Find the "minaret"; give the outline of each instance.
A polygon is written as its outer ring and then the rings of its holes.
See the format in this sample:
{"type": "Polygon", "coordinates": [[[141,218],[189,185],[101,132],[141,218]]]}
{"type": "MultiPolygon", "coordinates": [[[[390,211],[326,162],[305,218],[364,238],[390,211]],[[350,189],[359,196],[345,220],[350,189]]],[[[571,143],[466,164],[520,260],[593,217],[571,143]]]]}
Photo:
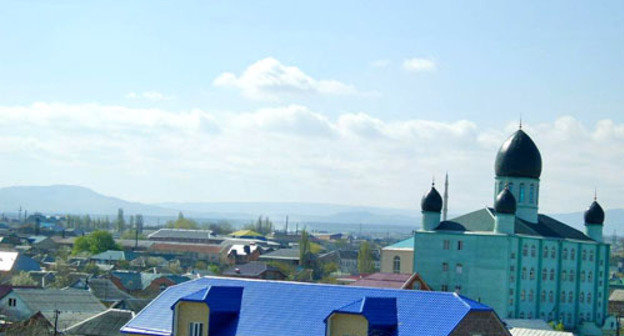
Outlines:
{"type": "Polygon", "coordinates": [[[440,223],[440,219],[442,206],[442,198],[438,192],[435,188],[435,184],[433,182],[430,191],[422,198],[421,202],[422,224],[423,230],[430,231],[434,230],[440,223]]]}
{"type": "Polygon", "coordinates": [[[593,202],[588,209],[584,214],[585,229],[585,234],[598,243],[603,241],[603,227],[605,216],[604,210],[602,208],[598,203],[596,193],[595,193],[593,202]]]}
{"type": "Polygon", "coordinates": [[[445,221],[447,220],[448,206],[448,188],[449,184],[448,179],[448,172],[446,172],[445,179],[444,191],[443,204],[443,209],[442,220],[445,221]]]}

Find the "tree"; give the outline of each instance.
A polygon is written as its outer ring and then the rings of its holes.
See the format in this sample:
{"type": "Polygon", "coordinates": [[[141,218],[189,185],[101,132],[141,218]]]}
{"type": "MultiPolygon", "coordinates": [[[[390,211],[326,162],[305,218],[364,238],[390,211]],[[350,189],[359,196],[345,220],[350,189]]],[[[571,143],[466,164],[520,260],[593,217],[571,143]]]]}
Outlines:
{"type": "Polygon", "coordinates": [[[144,225],[143,217],[141,214],[137,214],[136,216],[135,214],[135,221],[136,231],[139,233],[137,234],[142,234],[143,232],[143,223],[144,225]]]}
{"type": "Polygon", "coordinates": [[[368,241],[364,241],[360,246],[358,254],[358,270],[360,274],[367,273],[374,273],[375,269],[372,252],[368,241]]]}
{"type": "Polygon", "coordinates": [[[198,223],[193,220],[185,218],[181,215],[183,214],[181,212],[180,215],[176,221],[169,221],[166,223],[166,227],[168,228],[185,229],[199,229],[199,227],[198,223]]]}
{"type": "Polygon", "coordinates": [[[32,279],[28,273],[29,272],[21,271],[16,275],[11,278],[11,285],[16,286],[34,286],[38,284],[32,279]]]}
{"type": "Polygon", "coordinates": [[[208,225],[208,229],[212,231],[214,234],[219,235],[223,235],[228,234],[234,231],[233,227],[229,222],[225,221],[220,221],[217,223],[211,223],[208,225]]]}
{"type": "Polygon", "coordinates": [[[312,255],[310,243],[309,236],[305,229],[304,229],[301,234],[301,238],[299,242],[300,261],[300,265],[306,267],[310,265],[311,253],[312,255]]]}
{"type": "Polygon", "coordinates": [[[86,236],[79,237],[75,242],[72,254],[77,254],[83,252],[88,252],[92,254],[97,254],[109,250],[120,250],[120,248],[115,242],[112,236],[109,232],[105,231],[94,231],[94,232],[86,236]]]}
{"type": "Polygon", "coordinates": [[[125,224],[124,213],[122,208],[119,208],[116,222],[117,230],[119,232],[123,232],[125,229],[125,224]]]}

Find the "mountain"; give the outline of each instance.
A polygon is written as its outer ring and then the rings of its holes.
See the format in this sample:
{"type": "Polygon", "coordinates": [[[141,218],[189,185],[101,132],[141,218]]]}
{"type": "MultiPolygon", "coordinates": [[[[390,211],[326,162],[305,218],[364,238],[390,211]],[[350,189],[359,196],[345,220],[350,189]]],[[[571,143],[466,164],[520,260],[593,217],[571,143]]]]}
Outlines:
{"type": "Polygon", "coordinates": [[[17,212],[20,207],[30,213],[39,212],[47,214],[81,214],[104,215],[116,215],[119,208],[123,208],[126,214],[133,214],[137,213],[154,215],[173,216],[177,214],[174,210],[161,208],[156,206],[134,202],[130,202],[114,197],[105,196],[87,188],[69,185],[53,185],[51,186],[17,186],[0,188],[0,207],[1,211],[9,213],[17,212]]]}

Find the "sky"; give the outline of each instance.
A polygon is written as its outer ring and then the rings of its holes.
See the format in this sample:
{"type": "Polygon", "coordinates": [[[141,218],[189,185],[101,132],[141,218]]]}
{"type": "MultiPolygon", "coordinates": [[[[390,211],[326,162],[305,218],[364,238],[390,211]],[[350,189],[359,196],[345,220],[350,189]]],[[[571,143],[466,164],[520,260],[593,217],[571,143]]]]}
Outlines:
{"type": "Polygon", "coordinates": [[[451,181],[449,211],[457,213],[492,204],[494,158],[501,143],[518,128],[519,120],[541,150],[544,163],[541,186],[541,210],[548,213],[581,211],[589,205],[596,189],[604,208],[622,208],[624,178],[624,2],[536,1],[517,3],[493,1],[448,2],[290,1],[92,1],[2,1],[0,15],[0,186],[70,184],[85,186],[105,194],[142,202],[187,201],[243,201],[316,202],[418,209],[419,200],[434,176],[439,183],[447,170],[451,181]]]}

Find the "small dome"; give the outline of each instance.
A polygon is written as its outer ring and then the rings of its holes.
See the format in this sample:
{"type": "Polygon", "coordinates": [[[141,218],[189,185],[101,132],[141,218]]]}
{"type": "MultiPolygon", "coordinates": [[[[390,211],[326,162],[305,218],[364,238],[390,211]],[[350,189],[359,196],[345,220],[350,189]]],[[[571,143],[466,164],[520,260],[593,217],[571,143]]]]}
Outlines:
{"type": "Polygon", "coordinates": [[[515,214],[516,210],[516,200],[512,193],[510,192],[508,187],[505,187],[503,191],[502,191],[497,195],[494,207],[496,213],[507,214],[515,214]]]}
{"type": "Polygon", "coordinates": [[[539,178],[541,174],[542,166],[541,154],[533,141],[525,132],[520,129],[507,139],[500,148],[495,161],[495,170],[496,176],[516,177],[539,178]]]}
{"type": "Polygon", "coordinates": [[[584,220],[586,225],[591,224],[603,225],[605,216],[604,211],[601,206],[596,202],[598,201],[594,201],[590,206],[586,212],[585,210],[584,216],[584,220]]]}
{"type": "Polygon", "coordinates": [[[443,201],[441,196],[432,184],[430,191],[422,198],[421,203],[421,207],[422,211],[429,212],[435,212],[440,213],[442,208],[443,201]]]}

